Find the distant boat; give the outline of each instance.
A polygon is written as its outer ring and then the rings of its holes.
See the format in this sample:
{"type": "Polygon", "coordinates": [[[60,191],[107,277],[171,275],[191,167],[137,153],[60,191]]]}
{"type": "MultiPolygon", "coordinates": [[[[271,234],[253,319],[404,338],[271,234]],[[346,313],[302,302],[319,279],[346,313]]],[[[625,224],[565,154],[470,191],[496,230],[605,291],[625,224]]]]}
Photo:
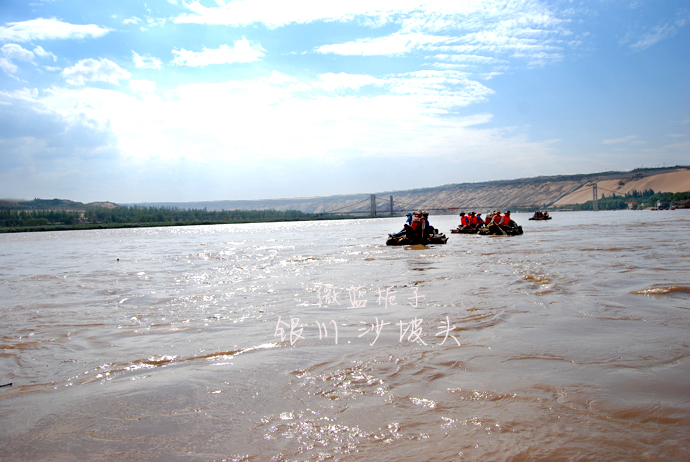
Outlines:
{"type": "Polygon", "coordinates": [[[533,217],[529,218],[529,220],[541,221],[546,220],[550,220],[553,218],[547,214],[549,213],[547,212],[535,212],[533,217]]]}

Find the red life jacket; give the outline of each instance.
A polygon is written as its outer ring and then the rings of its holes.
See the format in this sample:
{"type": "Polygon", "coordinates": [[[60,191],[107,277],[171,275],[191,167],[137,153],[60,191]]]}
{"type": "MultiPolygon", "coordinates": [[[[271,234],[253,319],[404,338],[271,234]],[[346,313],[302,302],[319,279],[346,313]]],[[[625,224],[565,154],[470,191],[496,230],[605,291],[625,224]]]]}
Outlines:
{"type": "Polygon", "coordinates": [[[410,225],[413,230],[415,230],[421,226],[422,219],[421,215],[415,213],[412,218],[411,223],[410,225]]]}
{"type": "Polygon", "coordinates": [[[511,219],[509,215],[504,215],[501,220],[500,224],[504,225],[505,226],[509,226],[510,224],[511,219]]]}

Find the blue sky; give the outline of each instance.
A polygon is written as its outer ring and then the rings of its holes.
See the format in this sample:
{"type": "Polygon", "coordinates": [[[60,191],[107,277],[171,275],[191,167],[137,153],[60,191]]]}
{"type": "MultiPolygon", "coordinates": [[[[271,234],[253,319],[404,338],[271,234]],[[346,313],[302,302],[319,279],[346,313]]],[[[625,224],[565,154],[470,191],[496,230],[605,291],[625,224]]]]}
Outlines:
{"type": "Polygon", "coordinates": [[[33,1],[3,0],[0,4],[0,198],[62,198],[85,202],[105,200],[125,202],[279,198],[365,193],[514,178],[690,164],[690,4],[686,1],[547,1],[525,0],[485,1],[351,0],[347,2],[255,0],[33,1]]]}

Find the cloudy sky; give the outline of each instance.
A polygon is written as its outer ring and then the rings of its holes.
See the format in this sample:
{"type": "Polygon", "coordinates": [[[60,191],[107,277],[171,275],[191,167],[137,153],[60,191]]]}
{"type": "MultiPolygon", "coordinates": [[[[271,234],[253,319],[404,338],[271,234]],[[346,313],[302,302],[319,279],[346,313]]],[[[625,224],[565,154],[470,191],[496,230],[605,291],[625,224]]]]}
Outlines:
{"type": "Polygon", "coordinates": [[[0,198],[62,198],[85,202],[104,200],[122,202],[254,199],[379,192],[448,184],[690,163],[690,4],[685,0],[602,0],[576,1],[500,0],[317,0],[117,0],[1,0],[0,5],[0,198]]]}

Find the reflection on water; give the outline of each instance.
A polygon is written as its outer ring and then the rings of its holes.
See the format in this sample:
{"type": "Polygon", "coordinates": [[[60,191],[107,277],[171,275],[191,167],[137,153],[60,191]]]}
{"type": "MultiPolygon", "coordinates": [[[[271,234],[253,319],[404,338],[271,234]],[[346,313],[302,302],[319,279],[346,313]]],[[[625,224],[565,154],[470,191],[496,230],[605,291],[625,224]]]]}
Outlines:
{"type": "MultiPolygon", "coordinates": [[[[689,460],[690,400],[687,390],[690,314],[687,231],[690,213],[678,210],[666,212],[557,213],[550,222],[530,222],[527,215],[515,216],[526,232],[517,237],[452,235],[445,246],[385,247],[385,235],[400,228],[401,219],[235,225],[0,235],[0,384],[13,383],[0,391],[2,460],[295,460],[689,460]]],[[[456,217],[432,217],[432,224],[447,233],[458,224],[456,217]]]]}

